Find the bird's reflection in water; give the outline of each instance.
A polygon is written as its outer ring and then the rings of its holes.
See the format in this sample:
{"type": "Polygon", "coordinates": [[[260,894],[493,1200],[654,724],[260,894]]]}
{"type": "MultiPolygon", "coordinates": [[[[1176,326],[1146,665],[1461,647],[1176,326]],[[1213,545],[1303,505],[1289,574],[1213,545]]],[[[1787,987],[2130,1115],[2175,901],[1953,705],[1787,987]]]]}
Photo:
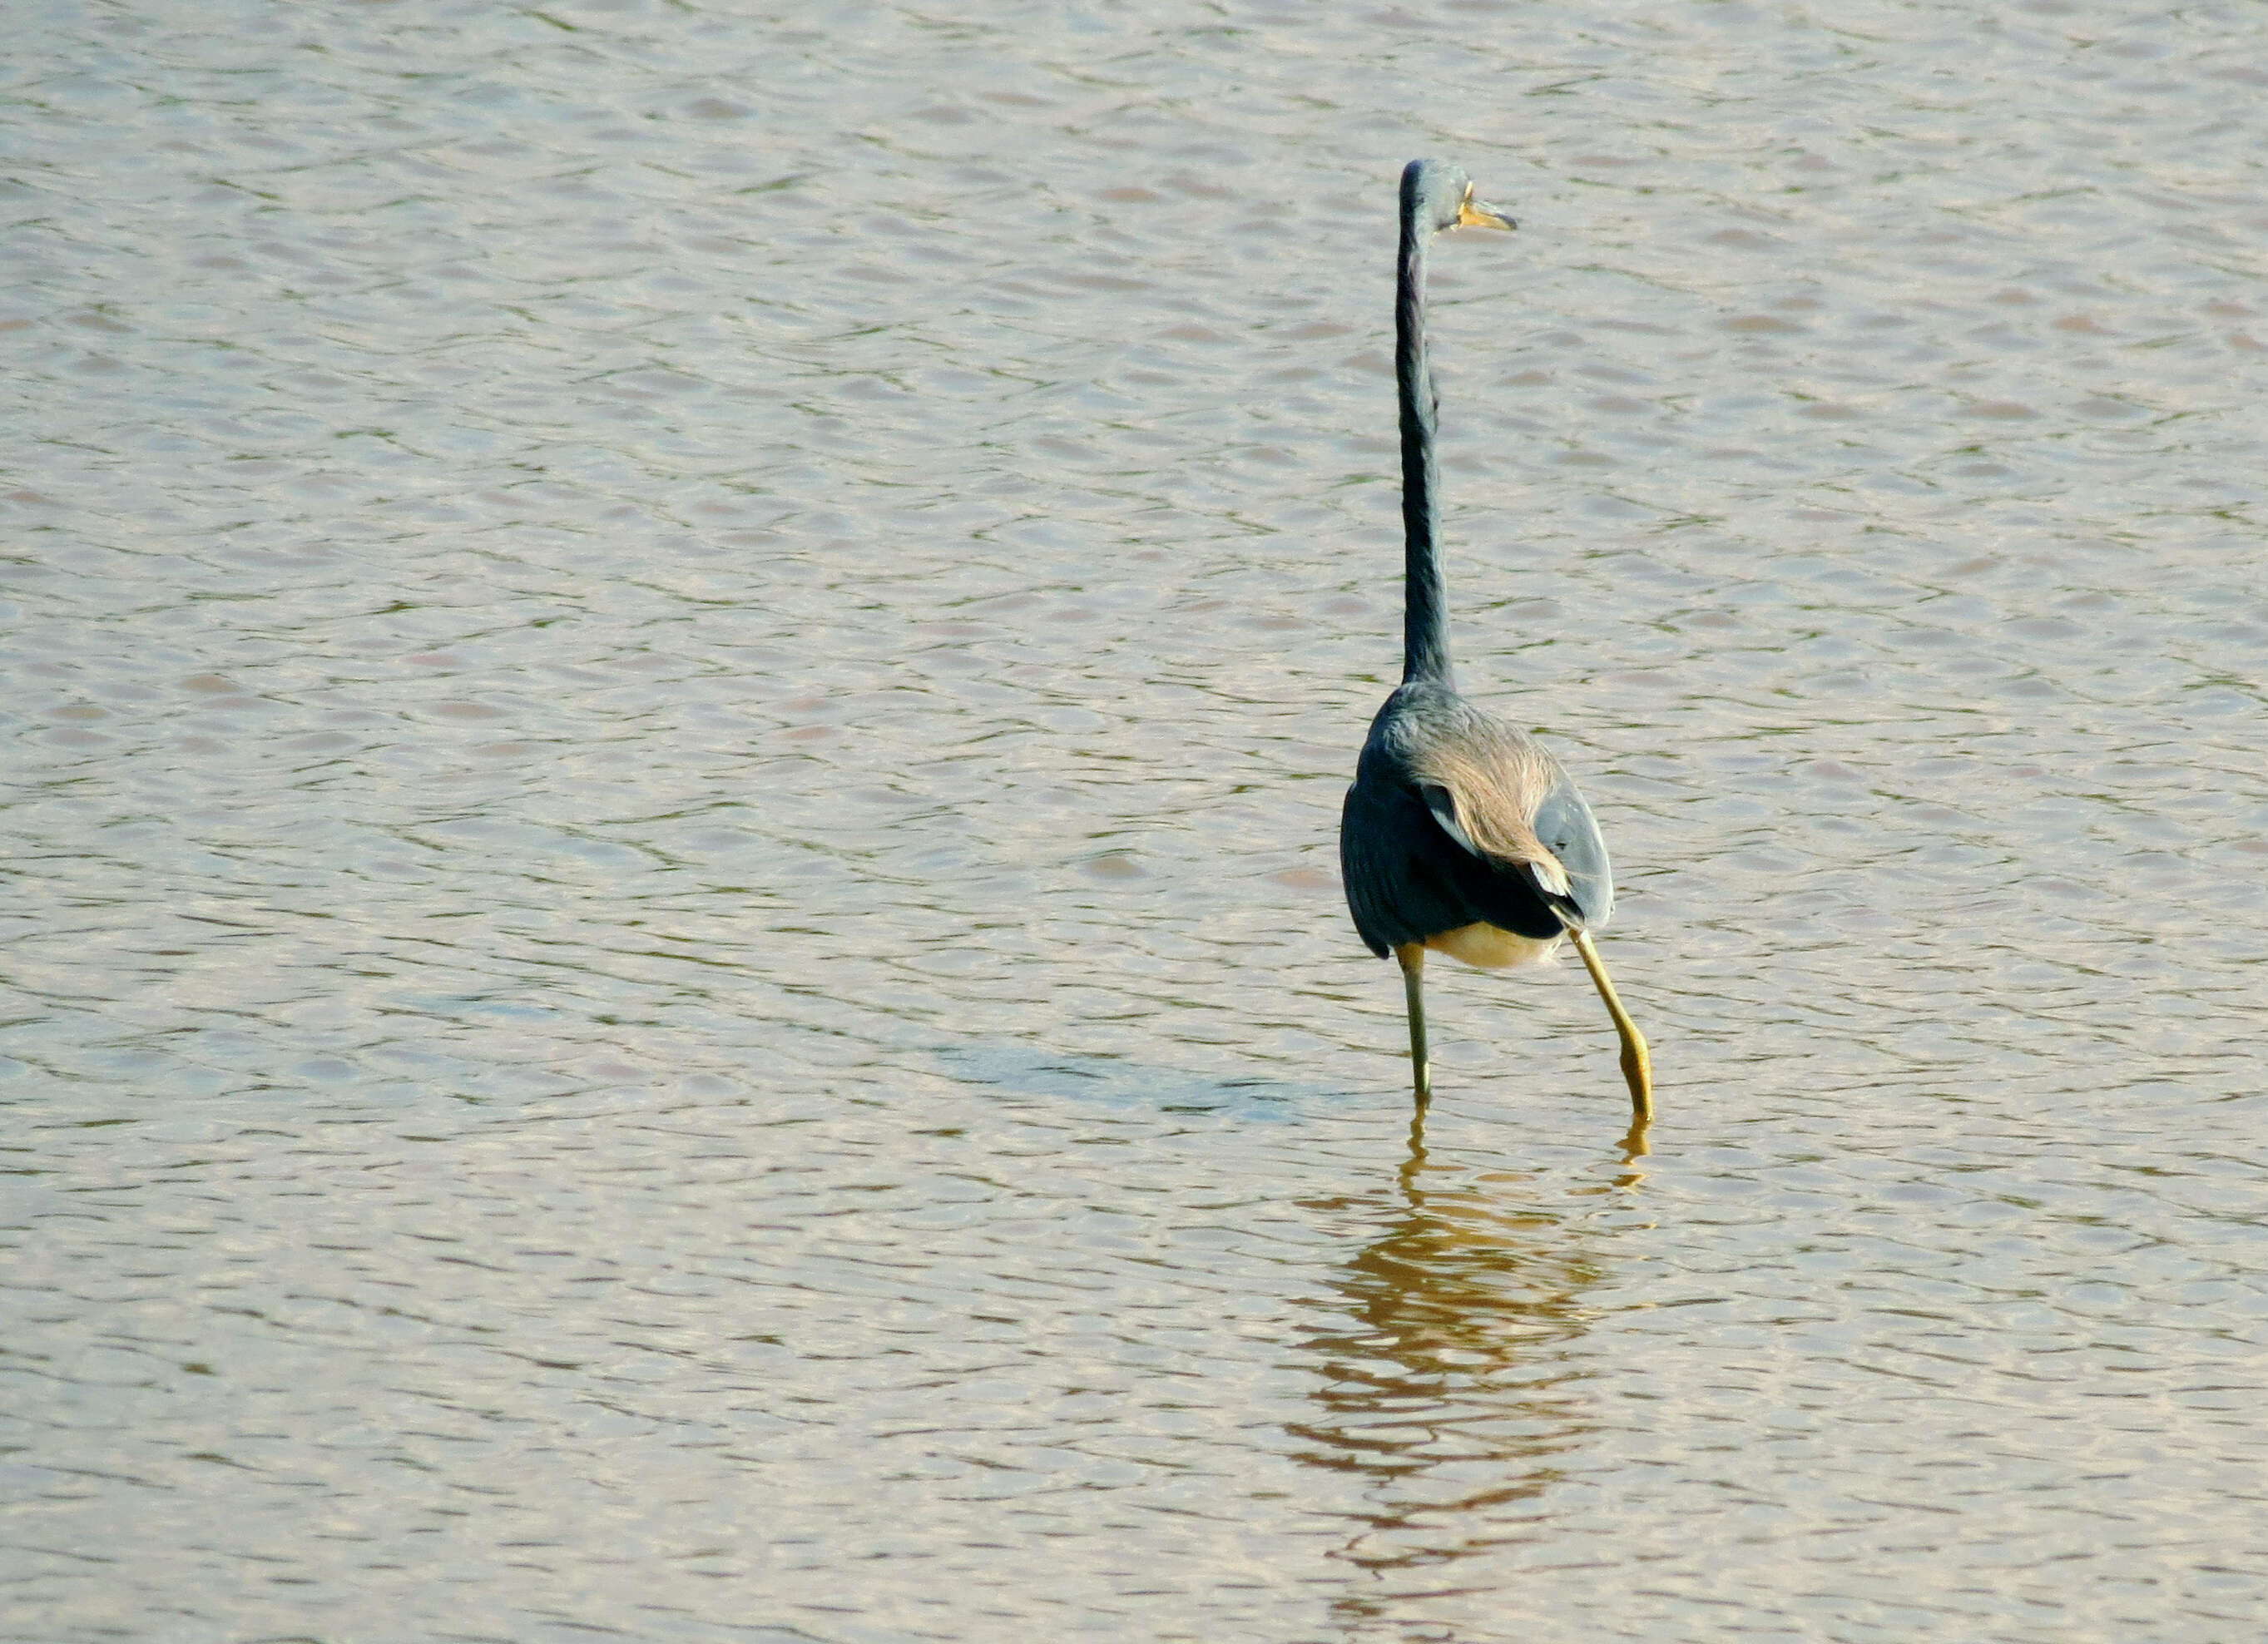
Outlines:
{"type": "MultiPolygon", "coordinates": [[[[1429,1167],[1421,1117],[1413,1123],[1398,1192],[1311,1203],[1311,1208],[1373,1220],[1381,1229],[1338,1272],[1329,1305],[1336,1320],[1307,1338],[1322,1373],[1315,1419],[1291,1429],[1301,1460],[1367,1479],[1359,1529],[1337,1555],[1381,1579],[1336,1601],[1341,1621],[1359,1629],[1389,1618],[1399,1597],[1456,1589],[1455,1561],[1536,1534],[1546,1512],[1542,1499],[1600,1418],[1582,1386],[1589,1373],[1572,1351],[1596,1309],[1585,1300],[1605,1279],[1602,1231],[1535,1207],[1516,1173],[1429,1167]]],[[[1624,1138],[1622,1172],[1593,1191],[1625,1195],[1643,1179],[1644,1126],[1624,1138]]]]}

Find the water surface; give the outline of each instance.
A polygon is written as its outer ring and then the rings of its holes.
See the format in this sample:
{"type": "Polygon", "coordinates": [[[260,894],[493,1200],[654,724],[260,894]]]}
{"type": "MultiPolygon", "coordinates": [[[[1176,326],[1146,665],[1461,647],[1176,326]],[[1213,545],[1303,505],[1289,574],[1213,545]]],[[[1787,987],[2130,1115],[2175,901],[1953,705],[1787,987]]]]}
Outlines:
{"type": "Polygon", "coordinates": [[[0,1063],[7,1638],[909,1640],[2229,1640],[2268,1597],[2262,1051],[2268,209],[2257,128],[2268,28],[2251,7],[1960,6],[988,5],[970,20],[892,6],[135,4],[11,12],[0,654],[10,682],[0,1063]],[[1394,175],[1418,152],[1462,163],[1523,229],[1443,244],[1435,284],[1456,638],[1467,689],[1548,734],[1602,815],[1623,881],[1607,955],[1655,1048],[1662,1117],[1632,1154],[1609,1027],[1580,970],[1436,976],[1437,1103],[1412,1147],[1398,980],[1354,940],[1335,881],[1336,812],[1365,723],[1399,666],[1390,310],[1394,175]]]}

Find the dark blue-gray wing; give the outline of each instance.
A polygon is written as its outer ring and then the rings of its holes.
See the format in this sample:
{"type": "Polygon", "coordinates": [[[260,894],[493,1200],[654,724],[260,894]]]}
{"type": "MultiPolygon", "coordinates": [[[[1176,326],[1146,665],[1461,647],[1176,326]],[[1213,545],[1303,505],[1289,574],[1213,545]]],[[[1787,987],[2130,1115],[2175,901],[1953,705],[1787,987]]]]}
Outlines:
{"type": "Polygon", "coordinates": [[[1349,788],[1343,809],[1340,846],[1343,882],[1353,922],[1369,949],[1383,958],[1395,947],[1470,921],[1460,917],[1461,904],[1431,866],[1425,835],[1438,832],[1418,796],[1403,787],[1358,783],[1349,788]]]}
{"type": "Polygon", "coordinates": [[[1540,940],[1557,935],[1564,926],[1523,865],[1505,863],[1477,854],[1466,842],[1444,829],[1418,789],[1400,782],[1366,782],[1359,779],[1345,797],[1340,839],[1343,881],[1356,928],[1373,952],[1383,957],[1395,947],[1476,923],[1485,923],[1540,940]]]}

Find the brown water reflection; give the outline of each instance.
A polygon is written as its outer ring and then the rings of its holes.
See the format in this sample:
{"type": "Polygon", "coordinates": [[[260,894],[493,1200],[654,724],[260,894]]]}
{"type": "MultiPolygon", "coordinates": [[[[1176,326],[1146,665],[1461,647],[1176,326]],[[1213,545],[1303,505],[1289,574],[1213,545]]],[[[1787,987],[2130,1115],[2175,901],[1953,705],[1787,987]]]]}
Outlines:
{"type": "MultiPolygon", "coordinates": [[[[1300,1462],[1361,1479],[1363,1527],[1336,1554],[1372,1578],[1333,1598],[1334,1615],[1355,1628],[1392,1618],[1399,1599],[1457,1589],[1459,1560],[1538,1535],[1549,1515],[1543,1499],[1598,1420],[1587,1385],[1597,1371],[1571,1352],[1597,1311],[1588,1299],[1608,1276],[1611,1257],[1600,1233],[1578,1220],[1535,1207],[1533,1173],[1439,1167],[1429,1164],[1422,1116],[1413,1120],[1396,1192],[1312,1201],[1308,1207],[1328,1218],[1375,1220],[1384,1227],[1335,1273],[1333,1308],[1343,1320],[1305,1336],[1306,1351],[1320,1361],[1315,1417],[1288,1424],[1300,1462]]],[[[1623,1143],[1624,1170],[1594,1193],[1631,1194],[1644,1179],[1645,1130],[1634,1124],[1623,1143]]]]}

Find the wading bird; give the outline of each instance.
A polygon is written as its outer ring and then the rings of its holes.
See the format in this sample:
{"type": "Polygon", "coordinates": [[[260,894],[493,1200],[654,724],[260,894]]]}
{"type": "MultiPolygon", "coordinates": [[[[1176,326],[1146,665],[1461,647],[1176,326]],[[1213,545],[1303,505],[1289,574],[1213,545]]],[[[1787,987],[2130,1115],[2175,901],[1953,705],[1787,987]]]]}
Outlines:
{"type": "Polygon", "coordinates": [[[1645,1041],[1620,1002],[1589,936],[1609,921],[1614,896],[1607,849],[1591,810],[1559,763],[1527,732],[1470,704],[1454,689],[1439,542],[1438,397],[1429,368],[1425,324],[1425,266],[1433,234],[1460,225],[1513,230],[1509,217],[1473,199],[1473,186],[1457,167],[1419,159],[1403,173],[1396,319],[1405,559],[1404,668],[1402,682],[1374,718],[1344,807],[1341,835],[1342,876],[1356,928],[1376,955],[1394,955],[1404,977],[1416,1100],[1421,1116],[1432,1093],[1421,976],[1428,948],[1482,968],[1543,962],[1572,939],[1616,1027],[1637,1122],[1652,1117],[1650,1061],[1645,1041]]]}

